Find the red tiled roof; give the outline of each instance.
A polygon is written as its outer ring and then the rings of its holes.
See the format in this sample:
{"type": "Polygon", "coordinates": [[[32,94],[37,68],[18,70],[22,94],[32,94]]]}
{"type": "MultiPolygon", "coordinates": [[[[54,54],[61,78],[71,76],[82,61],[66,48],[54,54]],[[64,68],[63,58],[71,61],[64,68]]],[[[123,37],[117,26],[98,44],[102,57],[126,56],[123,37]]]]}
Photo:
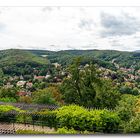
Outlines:
{"type": "Polygon", "coordinates": [[[36,76],[35,79],[42,79],[46,77],[43,76],[36,76]]]}
{"type": "Polygon", "coordinates": [[[27,95],[27,92],[19,92],[17,93],[19,96],[23,96],[27,95]]]}

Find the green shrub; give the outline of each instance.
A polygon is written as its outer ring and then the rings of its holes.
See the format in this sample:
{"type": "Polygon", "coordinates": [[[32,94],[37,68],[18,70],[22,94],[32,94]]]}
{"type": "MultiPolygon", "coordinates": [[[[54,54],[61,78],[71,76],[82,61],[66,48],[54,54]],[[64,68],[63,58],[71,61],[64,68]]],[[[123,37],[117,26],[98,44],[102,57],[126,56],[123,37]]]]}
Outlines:
{"type": "Polygon", "coordinates": [[[69,129],[66,127],[62,127],[64,128],[60,128],[56,131],[57,132],[53,134],[79,134],[77,131],[72,128],[73,129],[69,129]]]}
{"type": "Polygon", "coordinates": [[[12,120],[12,122],[16,121],[16,116],[17,115],[10,113],[14,111],[15,112],[21,112],[23,111],[18,108],[13,106],[7,105],[0,105],[0,121],[3,122],[11,122],[12,120]]]}
{"type": "Polygon", "coordinates": [[[117,113],[106,110],[88,110],[83,107],[82,107],[75,105],[70,105],[68,106],[64,106],[54,111],[45,110],[40,112],[35,112],[31,114],[30,113],[31,118],[35,125],[37,125],[37,123],[41,125],[47,126],[52,128],[52,127],[58,130],[60,129],[58,128],[63,128],[62,130],[65,128],[67,128],[67,130],[71,130],[72,129],[77,131],[82,134],[85,131],[94,132],[98,132],[111,133],[118,132],[118,128],[120,120],[120,119],[117,114],[117,113]]]}
{"type": "Polygon", "coordinates": [[[0,98],[15,98],[17,100],[19,98],[17,94],[18,89],[13,87],[14,88],[6,88],[2,87],[1,89],[0,87],[0,98]]]}
{"type": "Polygon", "coordinates": [[[56,129],[57,125],[56,118],[56,113],[52,111],[44,110],[46,111],[36,112],[31,114],[32,118],[32,120],[35,124],[37,121],[42,122],[43,122],[42,125],[50,127],[50,128],[55,127],[56,129]]]}
{"type": "Polygon", "coordinates": [[[69,129],[66,127],[62,127],[64,128],[59,128],[57,131],[53,132],[45,132],[41,131],[29,130],[18,130],[17,129],[16,134],[38,134],[36,135],[41,134],[63,134],[61,135],[66,134],[73,134],[71,135],[78,134],[91,134],[87,131],[81,132],[79,132],[73,129],[69,129]]]}
{"type": "Polygon", "coordinates": [[[45,134],[45,132],[41,131],[28,130],[20,130],[20,129],[16,131],[16,134],[38,134],[36,135],[41,134],[45,134]]]}
{"type": "Polygon", "coordinates": [[[102,121],[102,125],[101,126],[104,133],[117,132],[118,132],[119,128],[119,125],[120,119],[117,114],[117,113],[112,112],[105,110],[107,111],[102,112],[100,115],[102,121]]]}
{"type": "Polygon", "coordinates": [[[130,120],[133,115],[134,117],[135,111],[134,113],[134,109],[136,105],[136,103],[138,99],[138,97],[131,95],[125,94],[127,95],[124,95],[122,96],[120,101],[119,102],[117,108],[116,106],[116,111],[121,119],[123,122],[124,120],[124,123],[130,120]]]}
{"type": "Polygon", "coordinates": [[[0,113],[5,113],[11,111],[15,111],[20,112],[23,111],[18,108],[10,105],[0,105],[0,113]]]}
{"type": "Polygon", "coordinates": [[[131,118],[131,120],[129,122],[125,123],[124,130],[125,133],[140,133],[140,115],[138,115],[136,116],[131,118]]]}
{"type": "Polygon", "coordinates": [[[42,89],[44,90],[39,90],[32,93],[32,95],[33,103],[42,104],[48,104],[53,105],[51,104],[57,105],[58,103],[55,98],[54,98],[52,93],[50,93],[52,92],[47,89],[42,89]]]}
{"type": "Polygon", "coordinates": [[[58,127],[63,128],[61,127],[66,127],[69,129],[73,128],[76,130],[83,131],[87,130],[88,131],[92,131],[101,132],[99,131],[111,133],[112,132],[117,132],[118,130],[119,122],[120,120],[116,113],[108,111],[109,110],[93,110],[89,111],[86,109],[82,107],[74,105],[70,105],[68,106],[64,106],[53,112],[57,113],[56,114],[56,116],[58,127]]]}
{"type": "Polygon", "coordinates": [[[23,123],[32,123],[32,116],[26,112],[21,113],[17,114],[16,118],[16,122],[23,123]]]}
{"type": "Polygon", "coordinates": [[[83,135],[92,134],[96,134],[94,132],[90,132],[86,130],[84,131],[80,131],[80,134],[85,134],[83,135]]]}
{"type": "Polygon", "coordinates": [[[41,134],[78,134],[78,132],[73,129],[69,129],[65,127],[61,128],[60,127],[57,131],[53,132],[47,132],[32,130],[20,130],[20,129],[16,131],[16,134],[38,134],[36,135],[41,134]]]}
{"type": "Polygon", "coordinates": [[[96,134],[94,132],[90,132],[86,130],[84,131],[77,131],[73,129],[74,128],[69,129],[66,127],[61,127],[63,128],[58,128],[56,132],[50,132],[50,134],[85,134],[83,135],[88,134],[96,134]]]}
{"type": "Polygon", "coordinates": [[[84,132],[80,131],[77,131],[72,128],[73,129],[69,129],[66,127],[62,127],[64,128],[60,128],[56,131],[52,132],[47,132],[32,130],[20,130],[20,129],[16,131],[16,134],[38,134],[36,135],[41,134],[63,134],[61,135],[66,134],[70,134],[68,135],[73,134],[71,135],[78,134],[92,134],[94,133],[90,133],[87,131],[82,131],[84,132]]]}
{"type": "Polygon", "coordinates": [[[15,98],[11,97],[6,97],[4,98],[0,98],[0,101],[3,102],[14,102],[14,104],[17,100],[15,98]]]}

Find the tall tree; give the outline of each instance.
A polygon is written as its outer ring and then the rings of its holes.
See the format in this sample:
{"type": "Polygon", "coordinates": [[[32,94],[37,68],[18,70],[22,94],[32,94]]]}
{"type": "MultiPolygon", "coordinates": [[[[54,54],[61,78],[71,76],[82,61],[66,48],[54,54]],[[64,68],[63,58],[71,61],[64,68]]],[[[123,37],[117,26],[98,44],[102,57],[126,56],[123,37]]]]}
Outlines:
{"type": "Polygon", "coordinates": [[[63,85],[62,83],[61,89],[64,98],[67,103],[75,103],[86,106],[90,106],[93,104],[95,96],[96,96],[97,90],[100,85],[101,81],[100,83],[99,73],[95,67],[92,63],[86,67],[80,65],[81,58],[77,58],[74,62],[69,68],[68,71],[70,76],[64,80],[63,85]]]}
{"type": "Polygon", "coordinates": [[[89,107],[95,107],[106,108],[104,107],[110,108],[114,108],[116,105],[120,95],[116,88],[112,83],[112,81],[107,80],[103,79],[100,75],[100,72],[95,65],[91,63],[84,66],[80,66],[81,58],[79,58],[74,61],[74,63],[69,67],[68,71],[69,73],[69,77],[64,80],[61,86],[61,91],[63,95],[63,97],[66,103],[70,104],[73,103],[89,107]]]}

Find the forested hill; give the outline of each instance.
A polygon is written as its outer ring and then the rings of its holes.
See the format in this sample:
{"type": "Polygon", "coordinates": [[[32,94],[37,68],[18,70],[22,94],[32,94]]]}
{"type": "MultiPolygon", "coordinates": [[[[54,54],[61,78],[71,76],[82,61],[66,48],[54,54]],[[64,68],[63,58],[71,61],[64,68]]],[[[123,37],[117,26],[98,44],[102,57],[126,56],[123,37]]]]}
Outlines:
{"type": "Polygon", "coordinates": [[[16,64],[16,65],[22,63],[39,64],[43,64],[43,65],[48,63],[48,61],[53,62],[51,63],[57,62],[63,65],[67,65],[70,64],[75,57],[80,56],[84,58],[84,60],[82,60],[86,63],[88,61],[94,60],[102,65],[108,66],[109,64],[111,67],[112,63],[113,62],[119,64],[120,66],[129,67],[135,64],[139,65],[140,63],[140,53],[139,51],[131,52],[120,51],[112,50],[67,50],[61,51],[55,52],[57,51],[36,50],[25,50],[9,49],[11,50],[6,50],[0,51],[0,66],[6,66],[16,64]]]}
{"type": "Polygon", "coordinates": [[[83,56],[85,61],[90,59],[91,60],[98,60],[99,63],[102,63],[106,65],[107,62],[107,65],[113,62],[114,62],[120,65],[120,66],[129,67],[135,64],[139,65],[140,63],[140,53],[139,51],[131,52],[122,51],[110,50],[67,50],[55,52],[54,51],[50,51],[34,50],[29,50],[29,52],[31,52],[39,56],[43,55],[47,55],[47,58],[52,62],[57,62],[63,64],[68,64],[72,62],[73,58],[79,56],[83,56]]]}
{"type": "Polygon", "coordinates": [[[0,51],[0,66],[4,66],[15,65],[20,64],[18,65],[26,63],[38,65],[39,64],[47,64],[47,59],[45,58],[40,57],[28,51],[15,49],[12,49],[8,50],[4,50],[0,51]]]}
{"type": "Polygon", "coordinates": [[[24,74],[28,75],[31,75],[35,67],[36,68],[42,67],[40,68],[46,67],[46,66],[48,63],[48,59],[46,58],[40,57],[28,51],[15,49],[12,49],[8,50],[4,50],[0,51],[0,76],[4,74],[5,75],[14,75],[12,76],[16,75],[18,76],[23,74],[26,75],[24,74]]]}

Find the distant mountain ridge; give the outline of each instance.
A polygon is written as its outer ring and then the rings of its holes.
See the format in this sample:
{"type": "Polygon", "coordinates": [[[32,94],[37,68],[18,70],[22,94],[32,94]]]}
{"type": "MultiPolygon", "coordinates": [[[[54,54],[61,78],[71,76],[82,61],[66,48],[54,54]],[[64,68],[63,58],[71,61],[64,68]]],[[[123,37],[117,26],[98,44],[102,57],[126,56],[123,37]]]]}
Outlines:
{"type": "Polygon", "coordinates": [[[70,64],[75,57],[83,57],[86,61],[93,60],[97,60],[104,63],[111,64],[113,59],[114,61],[115,59],[115,63],[119,64],[120,66],[129,67],[135,63],[133,62],[137,62],[138,65],[139,63],[140,57],[140,53],[139,51],[131,52],[124,51],[110,50],[68,50],[58,51],[40,50],[25,50],[12,49],[8,50],[4,50],[0,51],[0,65],[3,64],[7,65],[20,63],[25,62],[27,62],[39,64],[45,64],[49,61],[53,63],[57,62],[63,65],[65,65],[70,64]],[[42,55],[46,55],[47,57],[48,58],[43,58],[42,55]]]}
{"type": "Polygon", "coordinates": [[[28,50],[28,51],[37,55],[40,56],[41,54],[46,55],[49,60],[49,61],[53,62],[57,62],[63,65],[66,65],[71,63],[73,59],[73,58],[78,57],[82,57],[86,60],[84,61],[94,60],[99,61],[97,62],[102,63],[103,67],[105,65],[112,65],[112,61],[118,64],[119,64],[120,67],[128,67],[128,68],[134,65],[134,63],[137,63],[137,65],[140,65],[140,61],[139,63],[140,57],[140,52],[138,51],[130,52],[126,51],[110,50],[100,50],[94,49],[96,50],[69,50],[55,51],[37,50],[28,50]]]}

